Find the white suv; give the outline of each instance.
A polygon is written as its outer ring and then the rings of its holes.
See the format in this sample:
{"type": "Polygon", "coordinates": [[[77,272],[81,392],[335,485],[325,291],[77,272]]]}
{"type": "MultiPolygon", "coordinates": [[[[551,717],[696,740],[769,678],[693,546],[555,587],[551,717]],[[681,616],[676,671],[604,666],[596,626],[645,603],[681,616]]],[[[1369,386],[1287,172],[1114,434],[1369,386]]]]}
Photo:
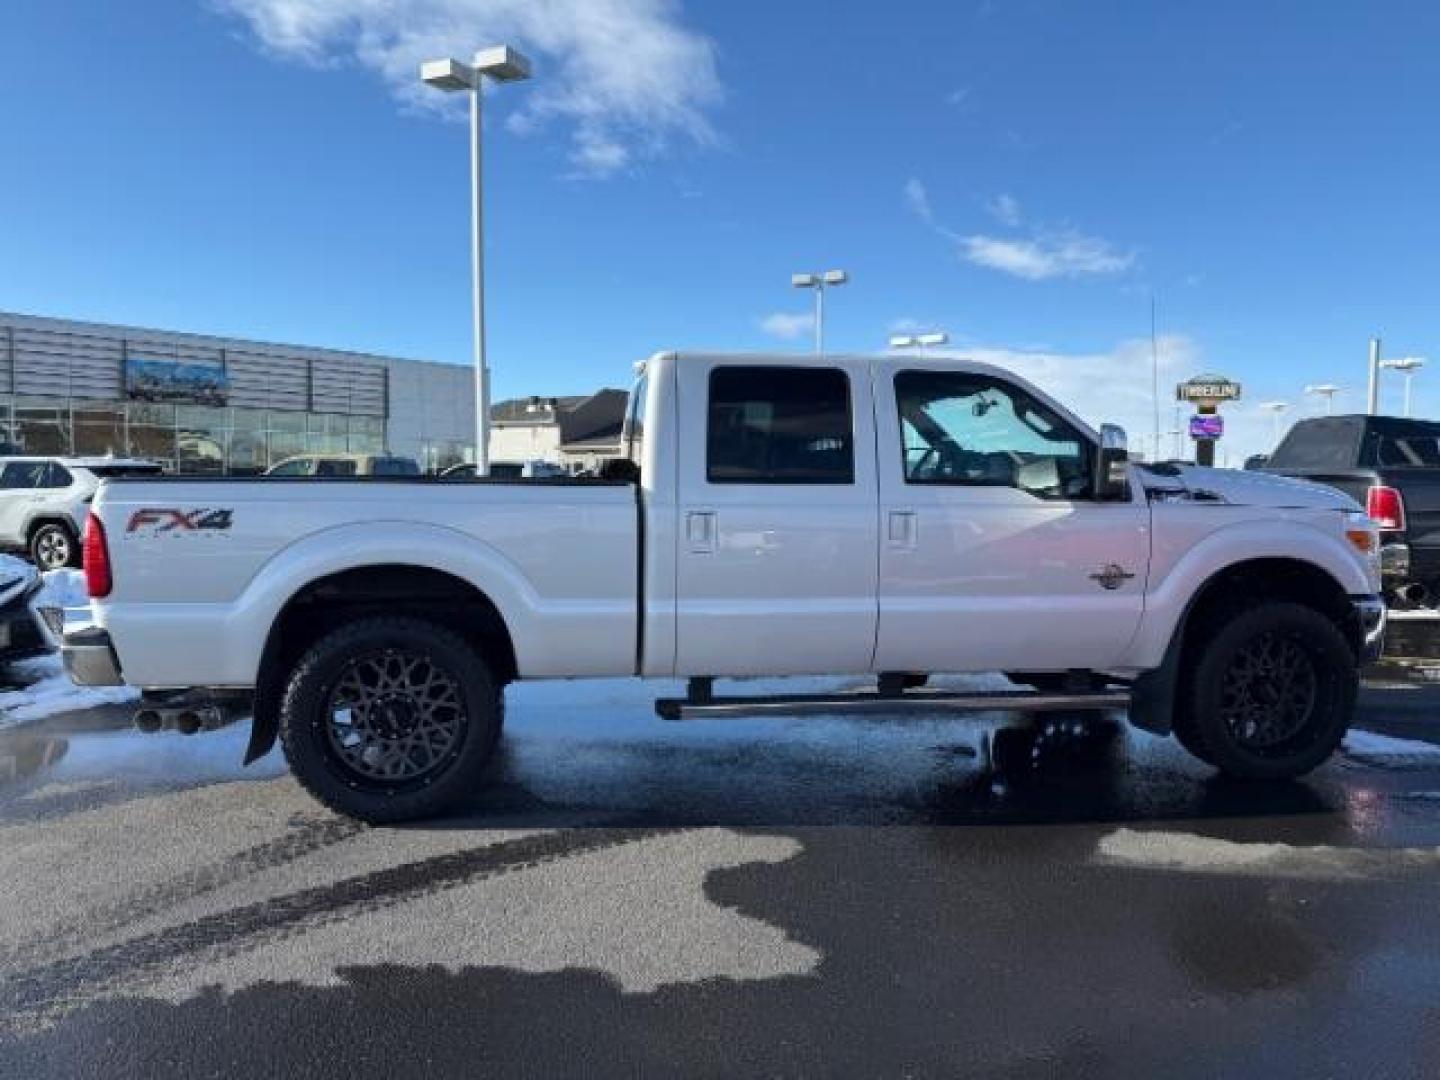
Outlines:
{"type": "Polygon", "coordinates": [[[0,547],[25,550],[39,569],[48,570],[80,565],[80,540],[88,507],[102,479],[115,476],[158,475],[162,466],[142,460],[95,457],[0,456],[0,547]]]}

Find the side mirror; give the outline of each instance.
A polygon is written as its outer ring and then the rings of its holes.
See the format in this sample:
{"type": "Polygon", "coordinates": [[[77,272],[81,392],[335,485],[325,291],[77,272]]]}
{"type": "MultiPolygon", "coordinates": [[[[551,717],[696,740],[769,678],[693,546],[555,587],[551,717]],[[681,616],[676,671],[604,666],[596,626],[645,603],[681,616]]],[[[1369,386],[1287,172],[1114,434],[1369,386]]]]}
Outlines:
{"type": "Polygon", "coordinates": [[[1128,473],[1128,438],[1123,428],[1112,424],[1104,424],[1101,428],[1101,442],[1097,457],[1095,484],[1096,498],[1103,501],[1123,501],[1129,498],[1128,473]]]}

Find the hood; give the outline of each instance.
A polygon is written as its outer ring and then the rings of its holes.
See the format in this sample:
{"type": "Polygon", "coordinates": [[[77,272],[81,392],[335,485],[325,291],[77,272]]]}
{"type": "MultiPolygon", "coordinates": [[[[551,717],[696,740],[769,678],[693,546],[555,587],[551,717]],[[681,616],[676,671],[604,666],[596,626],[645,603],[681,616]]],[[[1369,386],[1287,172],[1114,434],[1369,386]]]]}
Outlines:
{"type": "Polygon", "coordinates": [[[1363,509],[1352,498],[1330,487],[1291,478],[1258,472],[1211,468],[1177,463],[1166,463],[1152,466],[1136,466],[1140,481],[1154,501],[1173,501],[1177,500],[1211,502],[1228,505],[1263,506],[1279,509],[1313,509],[1355,511],[1363,509]]]}

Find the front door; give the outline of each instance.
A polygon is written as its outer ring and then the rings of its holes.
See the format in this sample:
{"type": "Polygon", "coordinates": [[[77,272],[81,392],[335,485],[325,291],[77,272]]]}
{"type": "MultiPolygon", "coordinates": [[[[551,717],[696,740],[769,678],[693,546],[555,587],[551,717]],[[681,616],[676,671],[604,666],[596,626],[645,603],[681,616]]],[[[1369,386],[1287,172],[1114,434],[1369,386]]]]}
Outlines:
{"type": "Polygon", "coordinates": [[[991,369],[927,367],[922,370],[882,371],[876,380],[882,543],[877,669],[942,671],[1103,669],[1117,664],[1138,627],[1143,609],[1150,550],[1150,517],[1146,501],[1098,501],[1092,496],[1095,446],[1087,434],[1039,396],[991,369]]]}
{"type": "Polygon", "coordinates": [[[677,674],[685,676],[838,673],[870,671],[876,632],[877,547],[876,484],[868,365],[862,362],[797,359],[795,366],[754,365],[697,357],[678,361],[679,491],[677,534],[677,674]]]}

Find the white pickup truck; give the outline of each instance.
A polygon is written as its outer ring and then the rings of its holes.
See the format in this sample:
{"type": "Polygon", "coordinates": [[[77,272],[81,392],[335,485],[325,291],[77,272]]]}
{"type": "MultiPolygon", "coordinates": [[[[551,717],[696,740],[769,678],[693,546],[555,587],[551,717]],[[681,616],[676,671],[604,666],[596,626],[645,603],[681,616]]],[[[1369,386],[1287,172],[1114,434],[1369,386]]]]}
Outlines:
{"type": "Polygon", "coordinates": [[[661,354],[642,365],[625,432],[628,454],[607,479],[473,480],[374,479],[116,480],[100,488],[84,542],[92,610],[67,625],[63,652],[72,677],[85,684],[129,683],[147,691],[141,726],[207,727],[229,707],[253,716],[249,760],[271,749],[278,733],[296,778],[331,808],[373,822],[437,814],[480,783],[502,725],[504,687],[513,680],[609,676],[690,679],[688,696],[658,703],[665,716],[785,709],[1057,709],[1127,707],[1135,725],[1168,734],[1223,773],[1256,780],[1295,777],[1322,763],[1338,745],[1352,717],[1359,665],[1378,655],[1384,628],[1376,528],[1348,497],[1319,486],[1256,474],[1127,462],[1120,429],[1093,430],[1041,391],[1002,369],[961,361],[661,354]],[[831,697],[716,698],[714,677],[876,673],[876,691],[831,697]],[[1024,689],[995,695],[925,689],[922,673],[1003,671],[1024,689]]]}

